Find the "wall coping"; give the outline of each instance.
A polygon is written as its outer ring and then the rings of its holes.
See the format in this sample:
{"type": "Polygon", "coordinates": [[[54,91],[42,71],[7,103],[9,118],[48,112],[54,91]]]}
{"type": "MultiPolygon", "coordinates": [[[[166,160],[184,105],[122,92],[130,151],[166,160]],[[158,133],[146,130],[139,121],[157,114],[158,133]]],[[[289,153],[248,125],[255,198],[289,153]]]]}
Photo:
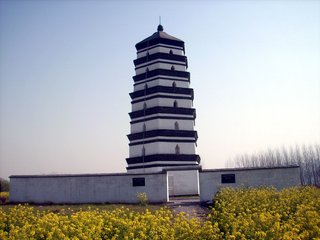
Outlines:
{"type": "Polygon", "coordinates": [[[144,173],[95,173],[73,174],[55,174],[21,175],[13,175],[9,176],[10,179],[15,178],[59,178],[63,177],[67,178],[72,177],[97,177],[118,176],[139,176],[156,175],[167,174],[168,171],[178,171],[195,170],[199,170],[199,172],[204,172],[202,173],[211,172],[219,172],[238,171],[259,170],[277,169],[292,168],[300,168],[300,166],[298,165],[288,165],[288,166],[266,167],[259,167],[237,168],[231,168],[209,169],[203,169],[202,170],[200,166],[195,167],[191,167],[167,168],[160,172],[144,173]]]}
{"type": "Polygon", "coordinates": [[[79,177],[94,177],[121,176],[139,176],[152,175],[156,175],[167,174],[163,172],[155,172],[153,173],[94,173],[74,174],[53,174],[33,175],[13,175],[9,176],[10,179],[15,178],[60,178],[79,177]]]}
{"type": "Polygon", "coordinates": [[[196,170],[200,171],[201,170],[201,166],[197,165],[193,166],[188,166],[172,167],[167,167],[162,170],[163,174],[164,173],[172,171],[181,171],[196,170]]]}
{"type": "Polygon", "coordinates": [[[237,171],[243,171],[256,170],[260,170],[277,169],[294,168],[300,168],[300,166],[298,165],[287,165],[289,166],[284,166],[266,167],[256,167],[238,168],[230,168],[212,169],[201,169],[200,172],[220,172],[237,171]]]}

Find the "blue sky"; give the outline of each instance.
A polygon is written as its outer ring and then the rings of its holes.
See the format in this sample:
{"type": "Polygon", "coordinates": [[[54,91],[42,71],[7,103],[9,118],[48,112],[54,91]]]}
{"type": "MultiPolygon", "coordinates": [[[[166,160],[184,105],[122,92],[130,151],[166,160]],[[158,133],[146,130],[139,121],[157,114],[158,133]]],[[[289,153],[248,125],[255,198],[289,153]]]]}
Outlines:
{"type": "Polygon", "coordinates": [[[197,151],[205,168],[218,168],[225,167],[226,162],[239,154],[252,153],[270,148],[308,144],[320,143],[320,1],[180,1],[0,1],[0,177],[18,174],[124,172],[128,155],[129,112],[131,107],[128,93],[133,90],[134,60],[136,56],[134,44],[156,32],[160,14],[164,31],[185,41],[192,87],[195,92],[194,106],[197,110],[196,128],[199,136],[197,151]]]}

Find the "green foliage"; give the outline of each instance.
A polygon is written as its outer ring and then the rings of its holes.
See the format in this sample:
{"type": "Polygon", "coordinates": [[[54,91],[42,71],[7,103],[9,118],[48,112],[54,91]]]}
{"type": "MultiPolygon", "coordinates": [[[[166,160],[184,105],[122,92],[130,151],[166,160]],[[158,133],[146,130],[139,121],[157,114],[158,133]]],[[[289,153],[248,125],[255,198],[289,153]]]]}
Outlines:
{"type": "Polygon", "coordinates": [[[9,192],[9,181],[2,178],[0,178],[0,192],[9,192]]]}

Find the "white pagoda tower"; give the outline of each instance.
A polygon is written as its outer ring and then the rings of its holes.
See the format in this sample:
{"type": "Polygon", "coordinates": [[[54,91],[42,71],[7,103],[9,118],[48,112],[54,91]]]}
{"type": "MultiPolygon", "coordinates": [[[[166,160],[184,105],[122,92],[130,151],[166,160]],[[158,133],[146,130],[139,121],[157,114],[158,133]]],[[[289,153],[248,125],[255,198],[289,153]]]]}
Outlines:
{"type": "Polygon", "coordinates": [[[137,54],[137,58],[134,62],[135,67],[134,86],[134,91],[130,93],[132,110],[129,114],[131,119],[131,132],[128,136],[129,142],[129,158],[126,159],[128,165],[126,170],[130,173],[144,173],[159,172],[163,170],[199,169],[200,158],[196,153],[197,132],[194,129],[196,114],[196,110],[192,108],[194,95],[193,89],[189,87],[190,83],[190,73],[187,72],[188,64],[183,41],[170,35],[163,31],[162,25],[159,25],[156,33],[136,44],[137,54]]]}

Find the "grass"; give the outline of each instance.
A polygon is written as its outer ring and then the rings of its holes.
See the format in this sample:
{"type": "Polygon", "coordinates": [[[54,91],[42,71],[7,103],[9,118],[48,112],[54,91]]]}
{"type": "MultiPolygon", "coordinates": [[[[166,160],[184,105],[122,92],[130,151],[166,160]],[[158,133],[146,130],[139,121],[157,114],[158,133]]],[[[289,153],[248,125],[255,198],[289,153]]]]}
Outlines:
{"type": "MultiPolygon", "coordinates": [[[[144,205],[138,204],[107,204],[109,203],[101,204],[31,204],[26,203],[20,205],[25,205],[33,207],[34,211],[44,211],[58,213],[63,212],[67,214],[71,214],[78,211],[83,210],[93,210],[108,211],[112,211],[118,208],[127,208],[132,211],[139,212],[145,212],[146,208],[152,212],[157,210],[166,205],[160,204],[148,204],[144,205]]],[[[9,203],[9,192],[1,192],[0,195],[2,201],[0,203],[0,209],[4,211],[8,211],[12,208],[19,205],[14,203],[9,203]]]]}
{"type": "MultiPolygon", "coordinates": [[[[137,212],[145,212],[146,208],[152,212],[158,210],[165,206],[162,204],[152,204],[144,206],[143,206],[136,204],[65,204],[61,205],[49,204],[45,205],[31,204],[26,204],[24,205],[30,206],[34,208],[34,211],[44,211],[58,213],[62,213],[70,214],[83,210],[91,210],[108,211],[112,211],[116,209],[121,207],[130,209],[131,210],[137,212]]],[[[18,205],[19,204],[6,204],[4,205],[0,205],[0,210],[1,208],[5,212],[18,205]]]]}
{"type": "Polygon", "coordinates": [[[198,195],[181,195],[177,196],[170,196],[171,199],[198,199],[201,197],[198,195]]]}

